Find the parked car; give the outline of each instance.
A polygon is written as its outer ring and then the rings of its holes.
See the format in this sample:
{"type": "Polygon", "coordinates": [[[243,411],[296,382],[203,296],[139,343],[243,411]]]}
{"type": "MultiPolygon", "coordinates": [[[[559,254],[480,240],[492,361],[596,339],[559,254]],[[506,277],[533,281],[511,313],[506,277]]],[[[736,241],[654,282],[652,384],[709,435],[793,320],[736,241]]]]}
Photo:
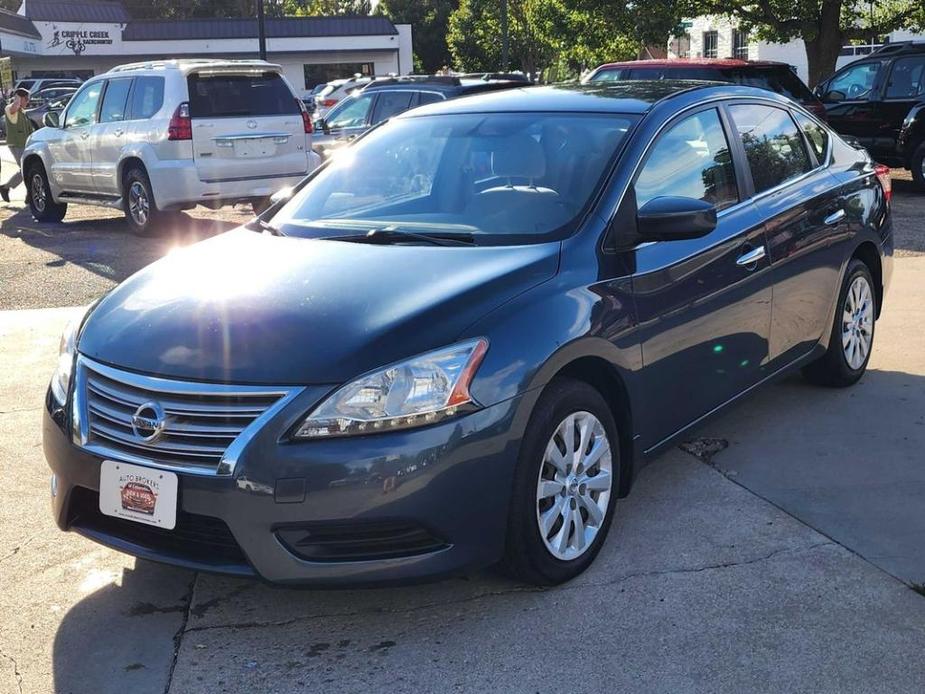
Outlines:
{"type": "Polygon", "coordinates": [[[324,158],[333,150],[348,143],[375,125],[398,114],[415,107],[448,99],[489,91],[525,86],[524,81],[469,79],[446,76],[406,76],[376,79],[344,99],[331,109],[325,117],[314,119],[313,148],[324,158]]]}
{"type": "Polygon", "coordinates": [[[29,108],[24,112],[33,125],[34,129],[44,128],[44,117],[47,112],[54,112],[60,114],[76,91],[77,87],[49,87],[31,95],[29,108]]]}
{"type": "Polygon", "coordinates": [[[315,95],[315,109],[313,113],[317,117],[324,117],[331,108],[353,91],[368,84],[373,78],[357,75],[350,78],[331,81],[326,84],[323,89],[315,95]]]}
{"type": "Polygon", "coordinates": [[[754,61],[735,59],[671,59],[667,60],[646,60],[610,63],[599,66],[584,78],[584,82],[662,79],[684,79],[718,81],[765,89],[791,98],[818,117],[826,117],[826,110],[819,100],[794,72],[788,64],[770,61],[754,61]]]}
{"type": "Polygon", "coordinates": [[[830,123],[838,132],[855,139],[868,150],[874,158],[893,167],[910,169],[918,188],[925,191],[925,42],[906,42],[887,45],[837,71],[817,86],[816,92],[824,105],[830,123]]]}
{"type": "Polygon", "coordinates": [[[143,269],[96,303],[66,331],[44,411],[44,449],[52,471],[53,511],[57,524],[122,551],[190,568],[261,577],[279,583],[352,584],[427,578],[499,562],[528,583],[555,585],[587,569],[607,536],[618,499],[628,494],[643,464],[712,414],[737,403],[755,387],[802,367],[809,381],[847,387],[862,377],[872,350],[875,325],[891,275],[893,245],[889,174],[792,101],[761,89],[667,81],[504,90],[424,106],[395,117],[331,160],[251,224],[185,249],[143,269]],[[159,528],[107,514],[121,475],[148,479],[157,471],[159,528]]]}
{"type": "Polygon", "coordinates": [[[315,97],[318,94],[327,86],[325,82],[320,84],[316,85],[310,90],[304,91],[301,98],[303,103],[310,114],[314,114],[316,108],[315,97]]]}
{"type": "Polygon", "coordinates": [[[123,209],[130,228],[141,235],[155,231],[165,211],[248,202],[260,210],[275,191],[298,183],[316,164],[318,156],[311,152],[311,119],[277,66],[261,61],[204,60],[174,60],[125,65],[90,80],[74,95],[60,117],[52,112],[45,116],[45,127],[31,135],[22,159],[30,208],[37,221],[61,221],[70,201],[123,209]]]}
{"type": "Polygon", "coordinates": [[[74,78],[29,78],[20,80],[16,83],[15,88],[24,88],[28,90],[32,93],[51,87],[63,86],[78,87],[82,84],[82,80],[74,78]]]}

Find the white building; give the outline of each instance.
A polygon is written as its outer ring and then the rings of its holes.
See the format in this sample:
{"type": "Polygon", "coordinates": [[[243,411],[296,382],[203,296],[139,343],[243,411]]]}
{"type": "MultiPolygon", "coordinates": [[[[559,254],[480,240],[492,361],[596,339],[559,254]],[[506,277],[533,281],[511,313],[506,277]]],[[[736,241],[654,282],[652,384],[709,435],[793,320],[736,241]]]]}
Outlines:
{"type": "MultiPolygon", "coordinates": [[[[754,40],[744,32],[738,30],[736,23],[724,17],[701,16],[685,22],[687,33],[685,37],[674,39],[669,43],[668,57],[715,58],[734,58],[777,61],[789,64],[796,68],[797,73],[804,82],[808,80],[808,66],[804,42],[798,39],[783,43],[772,43],[754,40]]],[[[845,46],[837,63],[838,69],[866,54],[883,43],[925,38],[906,31],[898,31],[880,38],[875,45],[845,46]]]]}
{"type": "MultiPolygon", "coordinates": [[[[12,58],[15,77],[90,77],[123,63],[152,59],[196,57],[255,58],[258,50],[256,18],[169,20],[134,20],[120,2],[111,0],[23,0],[18,15],[0,10],[0,52],[12,58]]],[[[353,16],[345,17],[291,17],[266,19],[267,59],[282,66],[286,76],[297,90],[309,89],[316,84],[357,73],[373,75],[404,74],[413,71],[411,25],[396,25],[384,16],[353,16]]]]}

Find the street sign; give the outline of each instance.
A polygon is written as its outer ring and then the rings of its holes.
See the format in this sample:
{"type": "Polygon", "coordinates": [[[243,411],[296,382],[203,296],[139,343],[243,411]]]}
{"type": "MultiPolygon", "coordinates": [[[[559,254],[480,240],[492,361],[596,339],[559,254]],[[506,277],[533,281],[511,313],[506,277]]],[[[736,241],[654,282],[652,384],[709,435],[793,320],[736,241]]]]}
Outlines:
{"type": "Polygon", "coordinates": [[[0,60],[0,87],[5,92],[13,88],[13,84],[12,58],[8,57],[2,57],[0,60]]]}

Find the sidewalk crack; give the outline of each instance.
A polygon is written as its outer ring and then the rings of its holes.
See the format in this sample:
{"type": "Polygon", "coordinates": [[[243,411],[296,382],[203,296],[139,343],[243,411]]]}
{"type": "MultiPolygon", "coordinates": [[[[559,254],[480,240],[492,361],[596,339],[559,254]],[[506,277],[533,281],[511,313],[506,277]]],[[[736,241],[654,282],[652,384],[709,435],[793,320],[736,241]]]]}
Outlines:
{"type": "Polygon", "coordinates": [[[14,675],[17,681],[17,683],[19,694],[23,694],[23,679],[21,674],[18,668],[18,663],[16,659],[0,650],[0,656],[6,659],[12,663],[14,670],[14,675]]]}
{"type": "Polygon", "coordinates": [[[174,650],[167,677],[164,689],[164,694],[169,694],[182,643],[183,637],[187,630],[187,626],[191,611],[196,583],[198,579],[198,572],[194,572],[187,591],[181,600],[186,603],[183,612],[183,617],[179,626],[173,637],[174,650]]]}

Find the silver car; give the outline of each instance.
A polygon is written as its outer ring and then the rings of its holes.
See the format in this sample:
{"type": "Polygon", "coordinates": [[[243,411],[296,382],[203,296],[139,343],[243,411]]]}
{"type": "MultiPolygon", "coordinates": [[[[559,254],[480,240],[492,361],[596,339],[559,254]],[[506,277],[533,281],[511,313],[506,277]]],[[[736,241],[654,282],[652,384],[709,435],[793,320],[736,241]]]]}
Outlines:
{"type": "Polygon", "coordinates": [[[261,209],[274,192],[299,182],[320,160],[311,150],[311,119],[278,66],[263,61],[171,60],[121,66],[85,82],[61,114],[47,114],[44,127],[29,138],[22,162],[31,212],[38,221],[61,221],[70,201],[122,209],[132,230],[142,235],[155,231],[165,211],[191,208],[198,204],[214,207],[248,201],[261,209]]]}

